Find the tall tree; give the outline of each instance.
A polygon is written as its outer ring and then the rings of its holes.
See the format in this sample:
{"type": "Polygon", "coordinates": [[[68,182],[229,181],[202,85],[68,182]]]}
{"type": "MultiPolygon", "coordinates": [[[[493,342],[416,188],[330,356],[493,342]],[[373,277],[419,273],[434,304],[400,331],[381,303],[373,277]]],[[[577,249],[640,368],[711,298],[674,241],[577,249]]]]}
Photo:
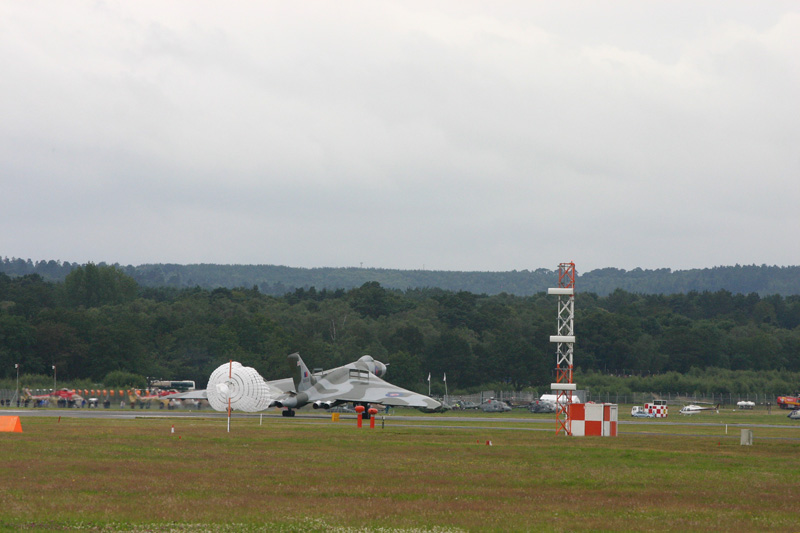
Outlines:
{"type": "Polygon", "coordinates": [[[138,287],[134,279],[112,266],[98,266],[90,263],[85,266],[76,268],[66,278],[64,283],[67,300],[74,307],[82,306],[88,308],[111,304],[118,304],[130,301],[136,297],[138,287]]]}

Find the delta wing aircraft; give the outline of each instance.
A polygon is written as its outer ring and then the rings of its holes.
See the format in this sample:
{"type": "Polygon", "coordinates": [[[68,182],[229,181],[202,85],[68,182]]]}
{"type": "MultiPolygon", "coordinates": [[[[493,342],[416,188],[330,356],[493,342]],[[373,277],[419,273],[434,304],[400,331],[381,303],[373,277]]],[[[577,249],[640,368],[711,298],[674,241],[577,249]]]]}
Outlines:
{"type": "Polygon", "coordinates": [[[295,409],[311,404],[314,409],[328,409],[348,403],[359,405],[378,404],[389,406],[400,406],[417,408],[425,412],[441,412],[447,409],[442,403],[421,394],[391,384],[381,379],[387,372],[386,365],[373,359],[371,355],[364,355],[356,361],[343,366],[312,374],[297,352],[287,357],[292,377],[273,381],[266,381],[253,369],[234,362],[220,366],[211,376],[207,390],[176,394],[171,398],[180,399],[208,399],[211,406],[218,410],[225,410],[228,399],[232,399],[242,406],[242,410],[253,411],[263,410],[270,407],[284,407],[283,416],[290,417],[295,415],[295,409]]]}
{"type": "Polygon", "coordinates": [[[364,355],[355,362],[316,374],[310,373],[298,352],[288,356],[289,365],[293,374],[291,380],[283,380],[267,383],[285,392],[275,399],[272,405],[286,408],[283,416],[294,416],[294,409],[310,404],[316,409],[328,409],[346,403],[414,407],[427,412],[440,412],[444,410],[442,403],[420,394],[395,386],[381,379],[387,372],[386,365],[373,359],[370,355],[364,355]]]}

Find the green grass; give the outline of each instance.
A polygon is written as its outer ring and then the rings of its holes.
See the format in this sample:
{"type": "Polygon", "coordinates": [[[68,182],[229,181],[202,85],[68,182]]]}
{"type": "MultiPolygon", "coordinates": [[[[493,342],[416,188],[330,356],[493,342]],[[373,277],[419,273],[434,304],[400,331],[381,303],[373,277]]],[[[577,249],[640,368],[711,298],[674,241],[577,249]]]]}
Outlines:
{"type": "MultiPolygon", "coordinates": [[[[754,427],[755,445],[739,446],[739,426],[724,435],[724,425],[700,425],[719,420],[744,420],[731,414],[701,414],[692,418],[670,417],[687,425],[667,425],[660,421],[621,425],[618,438],[556,438],[554,431],[504,430],[498,426],[548,427],[539,423],[461,422],[433,416],[418,422],[396,422],[387,416],[386,429],[356,429],[353,420],[281,419],[235,418],[231,433],[227,433],[224,419],[146,419],[122,420],[22,417],[23,434],[0,433],[0,527],[15,530],[86,529],[116,531],[339,531],[381,530],[498,531],[646,530],[659,531],[785,531],[798,529],[795,494],[800,486],[800,429],[797,424],[778,428],[754,427]],[[464,426],[447,430],[436,425],[464,426]]],[[[784,414],[749,418],[754,423],[771,424],[784,414]]]]}

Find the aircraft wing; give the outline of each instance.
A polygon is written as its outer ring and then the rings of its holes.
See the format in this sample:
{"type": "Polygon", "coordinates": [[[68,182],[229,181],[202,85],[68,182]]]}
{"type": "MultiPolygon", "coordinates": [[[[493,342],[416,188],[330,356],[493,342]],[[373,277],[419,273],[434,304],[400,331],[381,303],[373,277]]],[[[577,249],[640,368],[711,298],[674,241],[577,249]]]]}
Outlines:
{"type": "MultiPolygon", "coordinates": [[[[203,389],[204,390],[195,390],[182,393],[171,394],[164,399],[179,399],[202,400],[208,400],[207,390],[203,389]]],[[[288,392],[293,391],[294,385],[291,378],[287,378],[285,379],[277,380],[266,382],[271,386],[283,392],[288,392]]]]}
{"type": "MultiPolygon", "coordinates": [[[[182,393],[171,394],[164,398],[169,399],[179,399],[202,400],[208,400],[207,390],[203,389],[204,390],[195,390],[182,393]]],[[[283,392],[289,392],[293,390],[294,386],[293,382],[291,378],[284,379],[266,382],[271,386],[283,392]]]]}
{"type": "Polygon", "coordinates": [[[181,399],[202,400],[206,400],[208,399],[206,390],[194,390],[186,392],[174,394],[164,397],[167,399],[181,399]]]}
{"type": "Polygon", "coordinates": [[[308,392],[309,402],[320,401],[326,402],[337,401],[360,403],[372,403],[393,406],[403,406],[420,408],[426,410],[435,411],[443,409],[441,403],[427,396],[407,390],[391,384],[372,374],[359,373],[357,377],[351,376],[327,376],[321,379],[308,392]]]}

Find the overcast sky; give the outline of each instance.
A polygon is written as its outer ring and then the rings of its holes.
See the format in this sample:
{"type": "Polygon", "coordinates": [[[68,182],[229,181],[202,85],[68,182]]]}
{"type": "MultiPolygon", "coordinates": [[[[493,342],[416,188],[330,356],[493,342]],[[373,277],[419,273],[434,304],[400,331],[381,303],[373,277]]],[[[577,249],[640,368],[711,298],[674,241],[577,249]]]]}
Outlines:
{"type": "Polygon", "coordinates": [[[573,260],[581,272],[607,267],[688,269],[738,264],[800,265],[800,2],[682,1],[657,2],[409,1],[302,2],[0,0],[0,256],[80,262],[274,264],[302,267],[341,266],[443,270],[516,270],[554,267],[573,260]]]}

